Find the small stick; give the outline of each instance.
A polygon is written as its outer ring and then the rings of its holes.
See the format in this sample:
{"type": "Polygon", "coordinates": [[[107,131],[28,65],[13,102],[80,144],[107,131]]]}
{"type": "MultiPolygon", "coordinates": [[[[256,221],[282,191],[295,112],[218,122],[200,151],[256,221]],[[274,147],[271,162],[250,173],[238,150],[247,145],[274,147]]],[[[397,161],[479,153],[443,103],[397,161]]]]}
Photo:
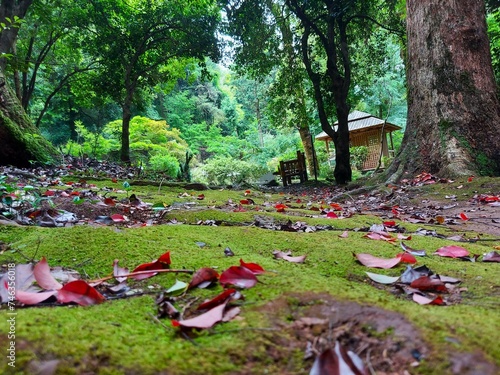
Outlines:
{"type": "Polygon", "coordinates": [[[91,283],[97,283],[109,280],[115,278],[120,277],[127,277],[125,278],[141,275],[155,273],[163,273],[167,272],[176,273],[187,273],[191,274],[195,272],[192,270],[188,270],[166,269],[159,269],[157,270],[149,270],[133,272],[128,274],[120,275],[115,275],[107,276],[96,280],[92,280],[88,282],[91,283]]]}

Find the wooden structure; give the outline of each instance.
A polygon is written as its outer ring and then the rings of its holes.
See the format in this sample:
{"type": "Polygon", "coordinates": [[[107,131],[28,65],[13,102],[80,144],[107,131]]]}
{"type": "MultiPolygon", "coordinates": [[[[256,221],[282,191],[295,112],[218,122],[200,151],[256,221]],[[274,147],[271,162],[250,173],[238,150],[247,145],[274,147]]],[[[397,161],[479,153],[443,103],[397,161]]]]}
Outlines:
{"type": "MultiPolygon", "coordinates": [[[[363,164],[362,171],[374,170],[378,165],[381,151],[383,156],[390,157],[394,157],[394,149],[392,137],[392,132],[401,129],[401,127],[385,121],[365,112],[358,111],[354,111],[348,115],[348,122],[350,143],[350,147],[365,146],[368,148],[368,155],[363,164]]],[[[328,154],[330,151],[329,146],[329,142],[334,142],[324,131],[315,137],[316,140],[325,141],[328,154]]],[[[337,128],[338,121],[333,125],[337,128]]]]}
{"type": "Polygon", "coordinates": [[[291,185],[292,177],[298,177],[301,183],[307,181],[307,171],[306,166],[305,155],[301,151],[297,151],[297,159],[288,160],[284,161],[280,161],[279,168],[277,174],[282,177],[283,186],[291,185]]]}

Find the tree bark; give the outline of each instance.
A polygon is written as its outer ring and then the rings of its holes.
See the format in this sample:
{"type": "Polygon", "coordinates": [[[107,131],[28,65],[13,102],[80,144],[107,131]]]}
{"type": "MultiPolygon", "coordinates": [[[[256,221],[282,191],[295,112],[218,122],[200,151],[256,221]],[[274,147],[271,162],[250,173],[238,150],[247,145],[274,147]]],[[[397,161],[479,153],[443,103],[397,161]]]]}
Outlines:
{"type": "Polygon", "coordinates": [[[0,149],[0,165],[12,165],[20,167],[27,167],[31,165],[33,161],[43,162],[49,162],[53,160],[58,152],[55,149],[38,131],[24,111],[18,99],[6,82],[4,74],[0,71],[0,139],[2,143],[0,149]]]}
{"type": "Polygon", "coordinates": [[[411,175],[425,171],[445,177],[456,177],[462,175],[498,175],[500,171],[500,110],[492,66],[486,27],[484,2],[473,0],[460,0],[449,2],[438,0],[407,0],[408,75],[408,121],[401,149],[392,165],[387,169],[388,182],[397,182],[405,172],[411,175]]]}

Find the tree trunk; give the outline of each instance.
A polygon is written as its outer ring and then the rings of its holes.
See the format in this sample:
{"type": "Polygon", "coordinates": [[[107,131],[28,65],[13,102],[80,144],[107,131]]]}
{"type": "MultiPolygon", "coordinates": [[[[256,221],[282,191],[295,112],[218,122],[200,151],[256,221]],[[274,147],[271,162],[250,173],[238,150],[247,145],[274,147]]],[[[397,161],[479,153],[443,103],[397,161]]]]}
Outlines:
{"type": "Polygon", "coordinates": [[[120,158],[123,163],[127,164],[131,164],[130,151],[130,122],[132,115],[131,110],[133,93],[128,92],[125,99],[124,103],[122,107],[122,128],[121,151],[120,158]]]}
{"type": "MultiPolygon", "coordinates": [[[[306,161],[309,176],[314,177],[315,173],[314,172],[314,167],[315,163],[314,161],[313,142],[312,144],[310,129],[308,123],[303,126],[299,127],[299,133],[304,150],[306,161]]],[[[316,167],[317,169],[317,162],[316,167]]]]}
{"type": "Polygon", "coordinates": [[[484,1],[462,0],[450,2],[439,0],[407,0],[408,74],[408,122],[401,150],[387,172],[389,182],[395,182],[406,172],[412,175],[424,171],[446,177],[456,177],[462,175],[498,175],[500,171],[500,113],[486,28],[484,1]]]}
{"type": "Polygon", "coordinates": [[[44,162],[51,162],[55,157],[57,152],[53,146],[44,138],[40,134],[36,128],[31,122],[21,106],[19,101],[6,82],[4,74],[0,70],[0,139],[2,143],[0,150],[0,165],[12,165],[20,167],[29,167],[33,161],[44,162]]]}
{"type": "MultiPolygon", "coordinates": [[[[0,22],[2,22],[9,26],[10,22],[5,19],[9,18],[13,22],[15,17],[24,18],[27,11],[33,0],[2,0],[0,6],[0,22]]],[[[0,54],[6,54],[11,53],[16,40],[19,29],[18,27],[8,27],[0,31],[0,54]]],[[[5,67],[6,59],[0,59],[0,66],[2,69],[5,67]]]]}

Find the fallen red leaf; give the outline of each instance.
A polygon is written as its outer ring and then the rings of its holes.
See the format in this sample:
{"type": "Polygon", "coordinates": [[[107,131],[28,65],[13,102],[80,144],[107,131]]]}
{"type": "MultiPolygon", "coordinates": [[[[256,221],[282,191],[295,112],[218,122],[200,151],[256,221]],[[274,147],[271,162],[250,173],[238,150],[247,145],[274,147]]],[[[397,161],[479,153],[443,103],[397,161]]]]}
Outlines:
{"type": "Polygon", "coordinates": [[[401,258],[401,262],[406,263],[414,264],[417,263],[417,259],[411,254],[407,252],[406,252],[395,255],[400,258],[401,258]]]}
{"type": "Polygon", "coordinates": [[[204,200],[205,197],[204,194],[200,194],[197,196],[197,200],[204,200]]]}
{"type": "Polygon", "coordinates": [[[384,220],[383,225],[389,227],[394,227],[396,226],[396,222],[394,221],[385,221],[384,220]]]}
{"type": "Polygon", "coordinates": [[[104,201],[105,204],[111,206],[115,206],[116,203],[114,199],[110,198],[105,198],[104,201]]]}
{"type": "Polygon", "coordinates": [[[230,288],[225,290],[221,293],[212,299],[203,303],[198,306],[197,310],[208,310],[213,308],[221,304],[226,302],[231,299],[235,294],[240,292],[235,289],[230,288]]]}
{"type": "Polygon", "coordinates": [[[379,258],[369,254],[359,253],[361,254],[354,254],[358,261],[367,267],[388,269],[395,266],[401,262],[401,258],[398,257],[389,259],[379,258]]]}
{"type": "Polygon", "coordinates": [[[215,281],[219,278],[219,274],[212,268],[204,267],[195,272],[188,286],[188,289],[191,289],[195,287],[204,287],[215,281]]]}
{"type": "Polygon", "coordinates": [[[265,273],[265,270],[259,265],[255,263],[245,263],[241,258],[240,260],[240,266],[244,267],[248,269],[253,273],[256,275],[265,273]]]}
{"type": "Polygon", "coordinates": [[[456,258],[465,257],[469,255],[469,251],[462,247],[455,245],[448,245],[450,246],[445,246],[440,248],[433,254],[438,255],[445,257],[449,257],[456,258]]]}
{"type": "Polygon", "coordinates": [[[330,207],[331,207],[335,210],[341,211],[342,209],[342,207],[337,203],[330,203],[330,207]]]}
{"type": "Polygon", "coordinates": [[[157,270],[166,269],[171,265],[170,256],[170,250],[160,256],[158,259],[152,262],[142,264],[136,267],[132,272],[133,273],[141,271],[152,271],[154,272],[131,276],[133,278],[136,280],[142,280],[154,276],[158,273],[153,271],[157,270]]]}
{"type": "Polygon", "coordinates": [[[257,284],[257,279],[253,272],[246,267],[238,266],[231,266],[220,275],[219,281],[223,286],[230,285],[242,288],[251,288],[257,284]]]}
{"type": "Polygon", "coordinates": [[[466,214],[462,212],[463,213],[459,213],[461,214],[459,215],[461,219],[465,221],[469,220],[469,218],[466,214]]]}
{"type": "Polygon", "coordinates": [[[98,291],[83,280],[76,280],[66,284],[59,290],[57,294],[57,298],[60,303],[68,303],[73,302],[83,306],[86,306],[101,303],[105,300],[105,297],[98,292],[98,291]]]}
{"type": "Polygon", "coordinates": [[[276,203],[275,208],[277,211],[278,212],[285,212],[285,210],[287,207],[286,205],[282,204],[277,204],[276,203]]]}
{"type": "Polygon", "coordinates": [[[338,215],[335,214],[335,212],[331,211],[329,212],[328,212],[326,216],[327,218],[331,218],[333,219],[338,218],[338,215]]]}
{"type": "Polygon", "coordinates": [[[114,222],[119,223],[117,222],[122,222],[126,221],[125,217],[123,215],[119,214],[114,214],[110,216],[113,221],[114,222]]]}
{"type": "Polygon", "coordinates": [[[448,290],[444,284],[439,278],[427,276],[423,276],[415,280],[410,283],[410,287],[424,291],[436,291],[445,292],[448,290]]]}

